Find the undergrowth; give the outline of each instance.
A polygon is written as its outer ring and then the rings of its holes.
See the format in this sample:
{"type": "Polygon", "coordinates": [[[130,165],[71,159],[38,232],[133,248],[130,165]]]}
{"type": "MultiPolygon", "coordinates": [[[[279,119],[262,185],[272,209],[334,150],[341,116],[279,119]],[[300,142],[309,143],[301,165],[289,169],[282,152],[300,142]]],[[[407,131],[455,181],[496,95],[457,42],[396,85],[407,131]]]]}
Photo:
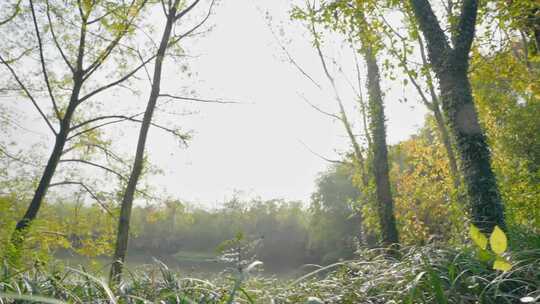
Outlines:
{"type": "Polygon", "coordinates": [[[428,246],[402,249],[399,258],[389,258],[375,250],[361,251],[354,260],[344,261],[323,267],[310,264],[311,271],[293,281],[259,276],[248,266],[242,271],[227,271],[205,280],[183,277],[160,262],[125,274],[125,281],[116,287],[109,287],[101,277],[106,273],[91,273],[82,268],[78,269],[63,267],[55,264],[45,265],[36,264],[28,269],[17,270],[4,265],[0,278],[0,303],[201,303],[404,303],[408,304],[417,303],[536,303],[540,298],[540,250],[525,250],[513,253],[511,257],[513,268],[507,272],[494,271],[487,263],[479,261],[471,249],[446,249],[428,246]]]}

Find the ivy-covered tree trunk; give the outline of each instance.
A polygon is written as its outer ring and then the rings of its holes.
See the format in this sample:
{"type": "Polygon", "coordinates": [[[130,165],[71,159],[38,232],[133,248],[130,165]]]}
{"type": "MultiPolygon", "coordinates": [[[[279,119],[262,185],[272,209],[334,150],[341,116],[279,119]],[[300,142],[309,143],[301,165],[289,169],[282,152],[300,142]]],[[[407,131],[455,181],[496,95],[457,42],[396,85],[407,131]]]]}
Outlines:
{"type": "Polygon", "coordinates": [[[456,31],[452,35],[453,47],[450,46],[444,33],[428,1],[424,0],[411,0],[412,7],[417,21],[423,34],[426,38],[429,58],[439,82],[443,110],[455,140],[460,159],[461,170],[469,198],[472,218],[473,223],[485,232],[491,232],[495,225],[505,227],[502,201],[490,162],[490,152],[486,138],[480,125],[475,107],[468,75],[469,53],[474,36],[478,4],[477,0],[464,0],[456,31]]]}
{"type": "Polygon", "coordinates": [[[389,177],[388,153],[387,149],[384,108],[380,83],[380,74],[375,55],[370,47],[364,46],[363,52],[365,60],[367,64],[367,74],[368,80],[367,84],[368,94],[368,107],[370,122],[370,131],[372,139],[372,151],[373,155],[372,168],[374,176],[376,188],[376,197],[382,236],[382,241],[384,245],[388,246],[399,243],[398,233],[395,222],[393,201],[389,177]]]}
{"type": "Polygon", "coordinates": [[[495,225],[504,227],[503,208],[495,177],[490,164],[490,152],[485,135],[479,124],[469,81],[466,70],[460,69],[448,70],[447,74],[440,79],[441,95],[443,99],[443,109],[448,117],[450,127],[456,139],[456,146],[461,158],[462,171],[468,194],[474,224],[486,232],[491,231],[495,225]]]}

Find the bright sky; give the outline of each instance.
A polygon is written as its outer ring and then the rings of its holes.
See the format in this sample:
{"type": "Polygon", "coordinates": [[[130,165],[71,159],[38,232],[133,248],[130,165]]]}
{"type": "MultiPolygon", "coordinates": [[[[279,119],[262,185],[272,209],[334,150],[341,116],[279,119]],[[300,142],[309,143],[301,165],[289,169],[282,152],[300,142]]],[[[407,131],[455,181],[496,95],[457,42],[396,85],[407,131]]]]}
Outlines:
{"type": "MultiPolygon", "coordinates": [[[[269,29],[264,12],[268,10],[278,33],[280,23],[284,22],[283,40],[292,40],[287,46],[293,56],[316,80],[328,88],[317,57],[308,37],[298,24],[293,28],[288,18],[291,0],[234,0],[220,2],[210,20],[215,27],[211,32],[186,46],[188,53],[199,56],[189,62],[190,70],[195,73],[192,79],[198,96],[205,98],[221,98],[241,101],[249,103],[234,105],[210,104],[193,105],[188,108],[199,112],[195,115],[174,117],[174,123],[194,132],[188,148],[181,148],[172,137],[157,130],[151,130],[147,147],[151,162],[164,170],[163,175],[151,177],[149,181],[153,186],[179,198],[193,202],[202,202],[211,206],[231,197],[235,190],[244,191],[248,197],[259,196],[264,199],[279,198],[308,201],[313,190],[315,177],[327,167],[328,163],[312,153],[306,147],[328,158],[335,159],[348,148],[348,141],[340,124],[317,112],[305,103],[299,94],[305,95],[313,103],[329,111],[334,111],[335,103],[329,90],[321,92],[302,76],[285,58],[269,29]]],[[[422,124],[425,108],[417,102],[400,103],[398,99],[403,97],[403,87],[385,81],[383,88],[386,93],[385,99],[389,142],[395,143],[408,137],[422,124]]],[[[137,137],[137,129],[127,129],[121,141],[124,154],[133,155],[137,137]]],[[[345,70],[351,69],[354,63],[349,55],[340,54],[339,45],[330,45],[327,49],[330,55],[337,57],[339,62],[343,62],[345,70]]],[[[182,77],[165,72],[162,92],[174,91],[175,86],[183,86],[182,77]]],[[[346,85],[342,85],[343,97],[353,104],[353,98],[346,85]]],[[[350,110],[353,114],[355,109],[350,105],[350,110]]]]}
{"type": "MultiPolygon", "coordinates": [[[[202,83],[199,95],[206,97],[221,97],[254,103],[249,105],[205,105],[200,107],[200,114],[189,118],[195,135],[188,149],[179,150],[173,145],[165,149],[158,138],[149,142],[149,150],[153,161],[165,170],[165,175],[155,180],[179,196],[192,201],[219,202],[232,194],[235,189],[242,190],[248,194],[265,198],[279,197],[307,201],[314,188],[314,181],[318,173],[327,167],[328,163],[310,152],[304,145],[327,158],[339,159],[338,153],[348,149],[348,141],[340,124],[317,112],[305,103],[298,94],[316,97],[310,101],[328,110],[335,109],[335,103],[330,93],[323,94],[310,83],[288,62],[272,35],[263,14],[268,10],[276,27],[282,21],[286,23],[284,27],[285,35],[293,41],[288,47],[297,61],[321,83],[326,82],[316,55],[303,31],[291,27],[288,18],[291,2],[286,0],[235,0],[221,1],[212,19],[215,29],[205,37],[198,40],[196,48],[201,57],[191,64],[191,70],[196,71],[202,83]]],[[[386,85],[387,93],[386,100],[389,143],[395,143],[410,136],[422,122],[425,112],[423,106],[412,102],[405,104],[398,102],[403,93],[401,87],[392,90],[386,85]]]]}

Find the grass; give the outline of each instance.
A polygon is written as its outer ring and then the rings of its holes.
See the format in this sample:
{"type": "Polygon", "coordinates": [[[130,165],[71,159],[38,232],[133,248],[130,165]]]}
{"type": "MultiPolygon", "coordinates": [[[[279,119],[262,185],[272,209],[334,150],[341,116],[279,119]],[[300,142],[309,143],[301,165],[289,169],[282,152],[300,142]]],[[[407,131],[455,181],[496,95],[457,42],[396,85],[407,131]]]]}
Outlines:
{"type": "Polygon", "coordinates": [[[360,252],[356,259],[321,267],[301,277],[291,280],[263,277],[250,273],[225,271],[219,275],[213,275],[205,280],[181,276],[161,262],[127,273],[122,284],[114,288],[107,285],[98,273],[90,274],[84,269],[67,268],[57,265],[39,265],[18,271],[5,266],[0,275],[0,297],[3,303],[25,303],[29,300],[50,303],[274,303],[406,303],[480,303],[493,304],[531,302],[540,300],[540,250],[526,250],[514,253],[512,257],[513,269],[504,273],[492,270],[490,265],[478,260],[471,250],[430,247],[404,248],[399,259],[388,258],[375,250],[360,252]]]}

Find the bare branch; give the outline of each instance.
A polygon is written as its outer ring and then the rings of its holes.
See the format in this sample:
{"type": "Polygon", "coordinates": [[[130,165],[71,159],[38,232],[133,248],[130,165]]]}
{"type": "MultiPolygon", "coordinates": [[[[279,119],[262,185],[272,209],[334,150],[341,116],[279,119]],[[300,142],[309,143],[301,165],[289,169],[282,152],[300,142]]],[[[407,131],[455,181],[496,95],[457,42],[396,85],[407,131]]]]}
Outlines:
{"type": "MultiPolygon", "coordinates": [[[[103,119],[110,118],[119,118],[118,120],[110,121],[79,132],[67,138],[68,141],[74,138],[83,134],[102,127],[108,125],[125,121],[130,121],[140,123],[142,123],[142,120],[133,118],[142,114],[140,113],[130,117],[121,115],[115,115],[100,117],[103,119]]],[[[153,122],[152,121],[151,125],[162,130],[172,134],[180,139],[183,143],[187,145],[188,136],[184,134],[180,133],[180,131],[163,126],[153,122]]],[[[98,120],[93,120],[96,121],[98,120]]]]}
{"type": "Polygon", "coordinates": [[[380,12],[379,8],[377,7],[378,12],[379,10],[379,16],[386,26],[391,30],[393,34],[403,41],[407,39],[402,35],[386,20],[385,15],[385,14],[380,12]]]}
{"type": "Polygon", "coordinates": [[[168,16],[169,16],[167,11],[168,11],[165,6],[165,4],[163,0],[160,1],[164,15],[168,18],[168,16]]]}
{"type": "Polygon", "coordinates": [[[290,63],[304,76],[310,81],[318,88],[322,90],[322,87],[304,70],[296,61],[291,55],[289,51],[287,49],[279,40],[272,27],[271,28],[271,24],[267,24],[271,32],[274,39],[279,46],[287,57],[290,63]]]}
{"type": "Polygon", "coordinates": [[[84,15],[82,9],[82,5],[80,1],[81,0],[77,0],[79,12],[81,17],[82,22],[80,28],[80,32],[79,43],[77,53],[75,70],[74,75],[77,80],[82,77],[83,73],[83,62],[86,43],[87,25],[87,19],[84,15]]]}
{"type": "Polygon", "coordinates": [[[8,152],[4,147],[0,146],[0,153],[4,154],[6,157],[12,160],[19,162],[23,164],[32,166],[36,167],[40,167],[40,165],[36,163],[30,162],[19,157],[8,152]]]}
{"type": "Polygon", "coordinates": [[[174,15],[174,19],[175,23],[177,21],[185,15],[195,7],[201,1],[199,0],[195,0],[193,3],[182,11],[180,12],[175,16],[174,15]]]}
{"type": "MultiPolygon", "coordinates": [[[[105,60],[112,52],[113,50],[118,44],[128,31],[129,28],[132,24],[134,20],[138,15],[141,9],[143,8],[147,1],[145,0],[141,4],[137,9],[136,13],[132,16],[125,26],[124,30],[117,34],[115,38],[104,50],[90,66],[85,69],[83,73],[85,74],[84,79],[88,79],[102,64],[105,60]]],[[[128,9],[132,8],[135,2],[134,0],[132,1],[128,9]]]]}
{"type": "Polygon", "coordinates": [[[104,18],[114,13],[122,8],[122,6],[117,6],[116,9],[112,10],[108,10],[106,13],[101,16],[97,17],[96,18],[92,20],[87,22],[88,25],[98,22],[104,18]]]}
{"type": "Polygon", "coordinates": [[[131,120],[129,119],[133,117],[126,117],[119,115],[121,118],[117,120],[106,122],[81,131],[68,137],[67,139],[68,141],[76,137],[92,131],[108,125],[109,125],[126,121],[131,120]]]}
{"type": "Polygon", "coordinates": [[[52,132],[56,135],[57,135],[57,133],[49,120],[37,103],[37,102],[26,87],[22,82],[14,70],[8,62],[0,55],[0,62],[6,66],[21,88],[25,93],[31,101],[32,103],[46,123],[52,132]]]}
{"type": "Polygon", "coordinates": [[[40,62],[44,79],[53,107],[56,116],[60,121],[61,117],[60,112],[57,105],[56,100],[53,93],[45,63],[45,60],[43,52],[43,45],[39,29],[35,12],[34,5],[32,0],[29,1],[31,10],[32,18],[37,39],[38,43],[39,52],[40,58],[40,62]]]}
{"type": "Polygon", "coordinates": [[[63,159],[59,160],[59,163],[74,162],[82,163],[88,165],[102,169],[117,176],[118,177],[122,180],[127,180],[127,178],[120,173],[108,167],[89,161],[81,159],[63,159]]]}
{"type": "Polygon", "coordinates": [[[352,41],[353,41],[351,38],[351,47],[353,52],[353,56],[355,63],[355,69],[357,77],[358,87],[358,91],[357,96],[360,107],[360,111],[362,118],[364,136],[366,139],[368,144],[368,148],[372,147],[372,143],[370,133],[369,135],[368,127],[366,105],[363,97],[362,88],[362,81],[360,67],[358,58],[356,50],[353,46],[352,41]]]}
{"type": "Polygon", "coordinates": [[[102,208],[111,216],[114,218],[118,217],[107,207],[107,205],[103,202],[102,202],[92,189],[88,186],[82,182],[72,181],[61,181],[63,182],[51,183],[49,187],[59,186],[64,185],[78,185],[82,187],[102,208]]]}
{"type": "Polygon", "coordinates": [[[73,73],[75,72],[74,68],[68,59],[62,48],[59,43],[58,39],[54,30],[52,19],[50,14],[50,10],[49,1],[47,0],[46,3],[47,7],[46,11],[50,30],[51,30],[51,33],[53,41],[56,47],[60,53],[62,58],[69,68],[73,73]]]}
{"type": "MultiPolygon", "coordinates": [[[[428,69],[428,70],[425,76],[426,76],[427,84],[431,97],[432,111],[436,106],[438,109],[440,102],[439,104],[439,99],[437,94],[435,90],[434,81],[434,80],[431,73],[431,69],[428,69]]],[[[419,35],[418,37],[418,41],[422,62],[423,66],[425,66],[429,65],[425,52],[425,49],[424,44],[422,39],[419,35]]]]}
{"type": "Polygon", "coordinates": [[[90,119],[86,121],[80,123],[70,128],[70,131],[72,131],[79,128],[91,123],[107,119],[118,118],[125,120],[131,119],[144,114],[144,112],[141,112],[130,116],[122,115],[110,115],[102,116],[90,119]]]}
{"type": "Polygon", "coordinates": [[[79,99],[78,103],[80,104],[81,103],[93,96],[101,92],[117,85],[125,81],[131,77],[145,65],[155,58],[157,56],[154,54],[144,61],[137,67],[119,79],[101,87],[89,93],[83,97],[79,99]]]}
{"type": "MultiPolygon", "coordinates": [[[[110,157],[111,158],[115,161],[119,162],[125,165],[127,165],[127,163],[119,156],[107,148],[101,145],[87,142],[82,143],[87,147],[91,147],[96,148],[102,151],[108,161],[110,157]]],[[[75,149],[76,149],[76,146],[71,146],[63,151],[61,155],[64,155],[70,152],[75,149]]]]}
{"type": "MultiPolygon", "coordinates": [[[[148,69],[146,65],[145,64],[144,69],[145,73],[147,77],[147,79],[151,88],[152,85],[152,78],[148,69]]],[[[139,50],[137,50],[137,54],[142,63],[142,61],[144,61],[143,57],[139,50]]],[[[153,40],[152,39],[152,44],[153,42],[155,46],[155,44],[153,40]]]]}
{"type": "MultiPolygon", "coordinates": [[[[404,71],[408,78],[415,88],[421,99],[428,109],[433,110],[433,105],[431,101],[426,96],[423,89],[418,82],[416,78],[412,75],[413,71],[409,68],[406,56],[401,54],[392,46],[389,49],[390,54],[394,56],[400,63],[404,71]]],[[[406,43],[407,39],[405,37],[398,35],[396,31],[392,28],[390,24],[386,25],[391,29],[393,33],[399,37],[402,42],[404,46],[404,54],[406,51],[406,43]]],[[[420,45],[421,52],[421,56],[425,65],[426,64],[425,57],[423,50],[423,44],[420,45]]],[[[392,38],[388,32],[384,31],[385,35],[390,38],[392,38]]],[[[423,43],[419,34],[419,43],[423,43]]]]}
{"type": "Polygon", "coordinates": [[[126,161],[116,154],[107,148],[100,145],[96,144],[87,143],[86,146],[90,147],[94,147],[102,151],[107,159],[111,158],[118,162],[122,163],[123,164],[127,164],[126,161]]]}
{"type": "MultiPolygon", "coordinates": [[[[329,81],[332,87],[335,96],[334,97],[339,107],[340,112],[339,116],[353,147],[355,157],[361,169],[361,173],[365,182],[367,179],[366,170],[364,170],[365,166],[364,155],[363,157],[362,149],[359,144],[352,130],[352,128],[348,118],[341,98],[339,94],[337,86],[333,77],[330,73],[325,59],[323,54],[315,25],[315,21],[311,18],[309,19],[310,25],[310,29],[314,39],[314,45],[315,47],[325,74],[329,81]]],[[[308,2],[308,6],[312,12],[313,9],[308,2]]]]}
{"type": "Polygon", "coordinates": [[[178,100],[192,101],[206,103],[210,103],[231,104],[246,104],[246,103],[234,101],[226,101],[214,99],[205,99],[179,96],[167,94],[159,94],[159,97],[165,97],[178,100]]]}
{"type": "Polygon", "coordinates": [[[83,23],[86,23],[87,22],[86,17],[84,13],[82,8],[82,4],[80,0],[77,0],[77,5],[79,13],[80,16],[83,21],[83,23]]]}
{"type": "Polygon", "coordinates": [[[317,106],[307,100],[307,98],[301,94],[297,93],[299,97],[301,97],[307,104],[320,113],[330,117],[337,120],[341,121],[341,117],[340,117],[336,114],[331,113],[324,110],[323,110],[317,106]]]}
{"type": "Polygon", "coordinates": [[[18,1],[16,4],[12,14],[5,19],[0,21],[0,26],[9,22],[15,18],[20,11],[20,4],[22,0],[18,0],[18,1]]]}
{"type": "Polygon", "coordinates": [[[325,161],[332,163],[338,164],[342,164],[351,165],[351,164],[345,161],[330,159],[325,157],[318,153],[314,151],[302,141],[300,140],[298,140],[309,152],[325,161]]]}
{"type": "MultiPolygon", "coordinates": [[[[209,18],[212,12],[212,9],[216,1],[217,0],[212,0],[212,1],[209,7],[207,15],[202,19],[202,21],[189,30],[184,33],[179,35],[169,43],[169,47],[176,44],[177,42],[186,37],[190,35],[204,24],[209,18]]],[[[195,1],[198,2],[199,0],[195,1]]]]}

